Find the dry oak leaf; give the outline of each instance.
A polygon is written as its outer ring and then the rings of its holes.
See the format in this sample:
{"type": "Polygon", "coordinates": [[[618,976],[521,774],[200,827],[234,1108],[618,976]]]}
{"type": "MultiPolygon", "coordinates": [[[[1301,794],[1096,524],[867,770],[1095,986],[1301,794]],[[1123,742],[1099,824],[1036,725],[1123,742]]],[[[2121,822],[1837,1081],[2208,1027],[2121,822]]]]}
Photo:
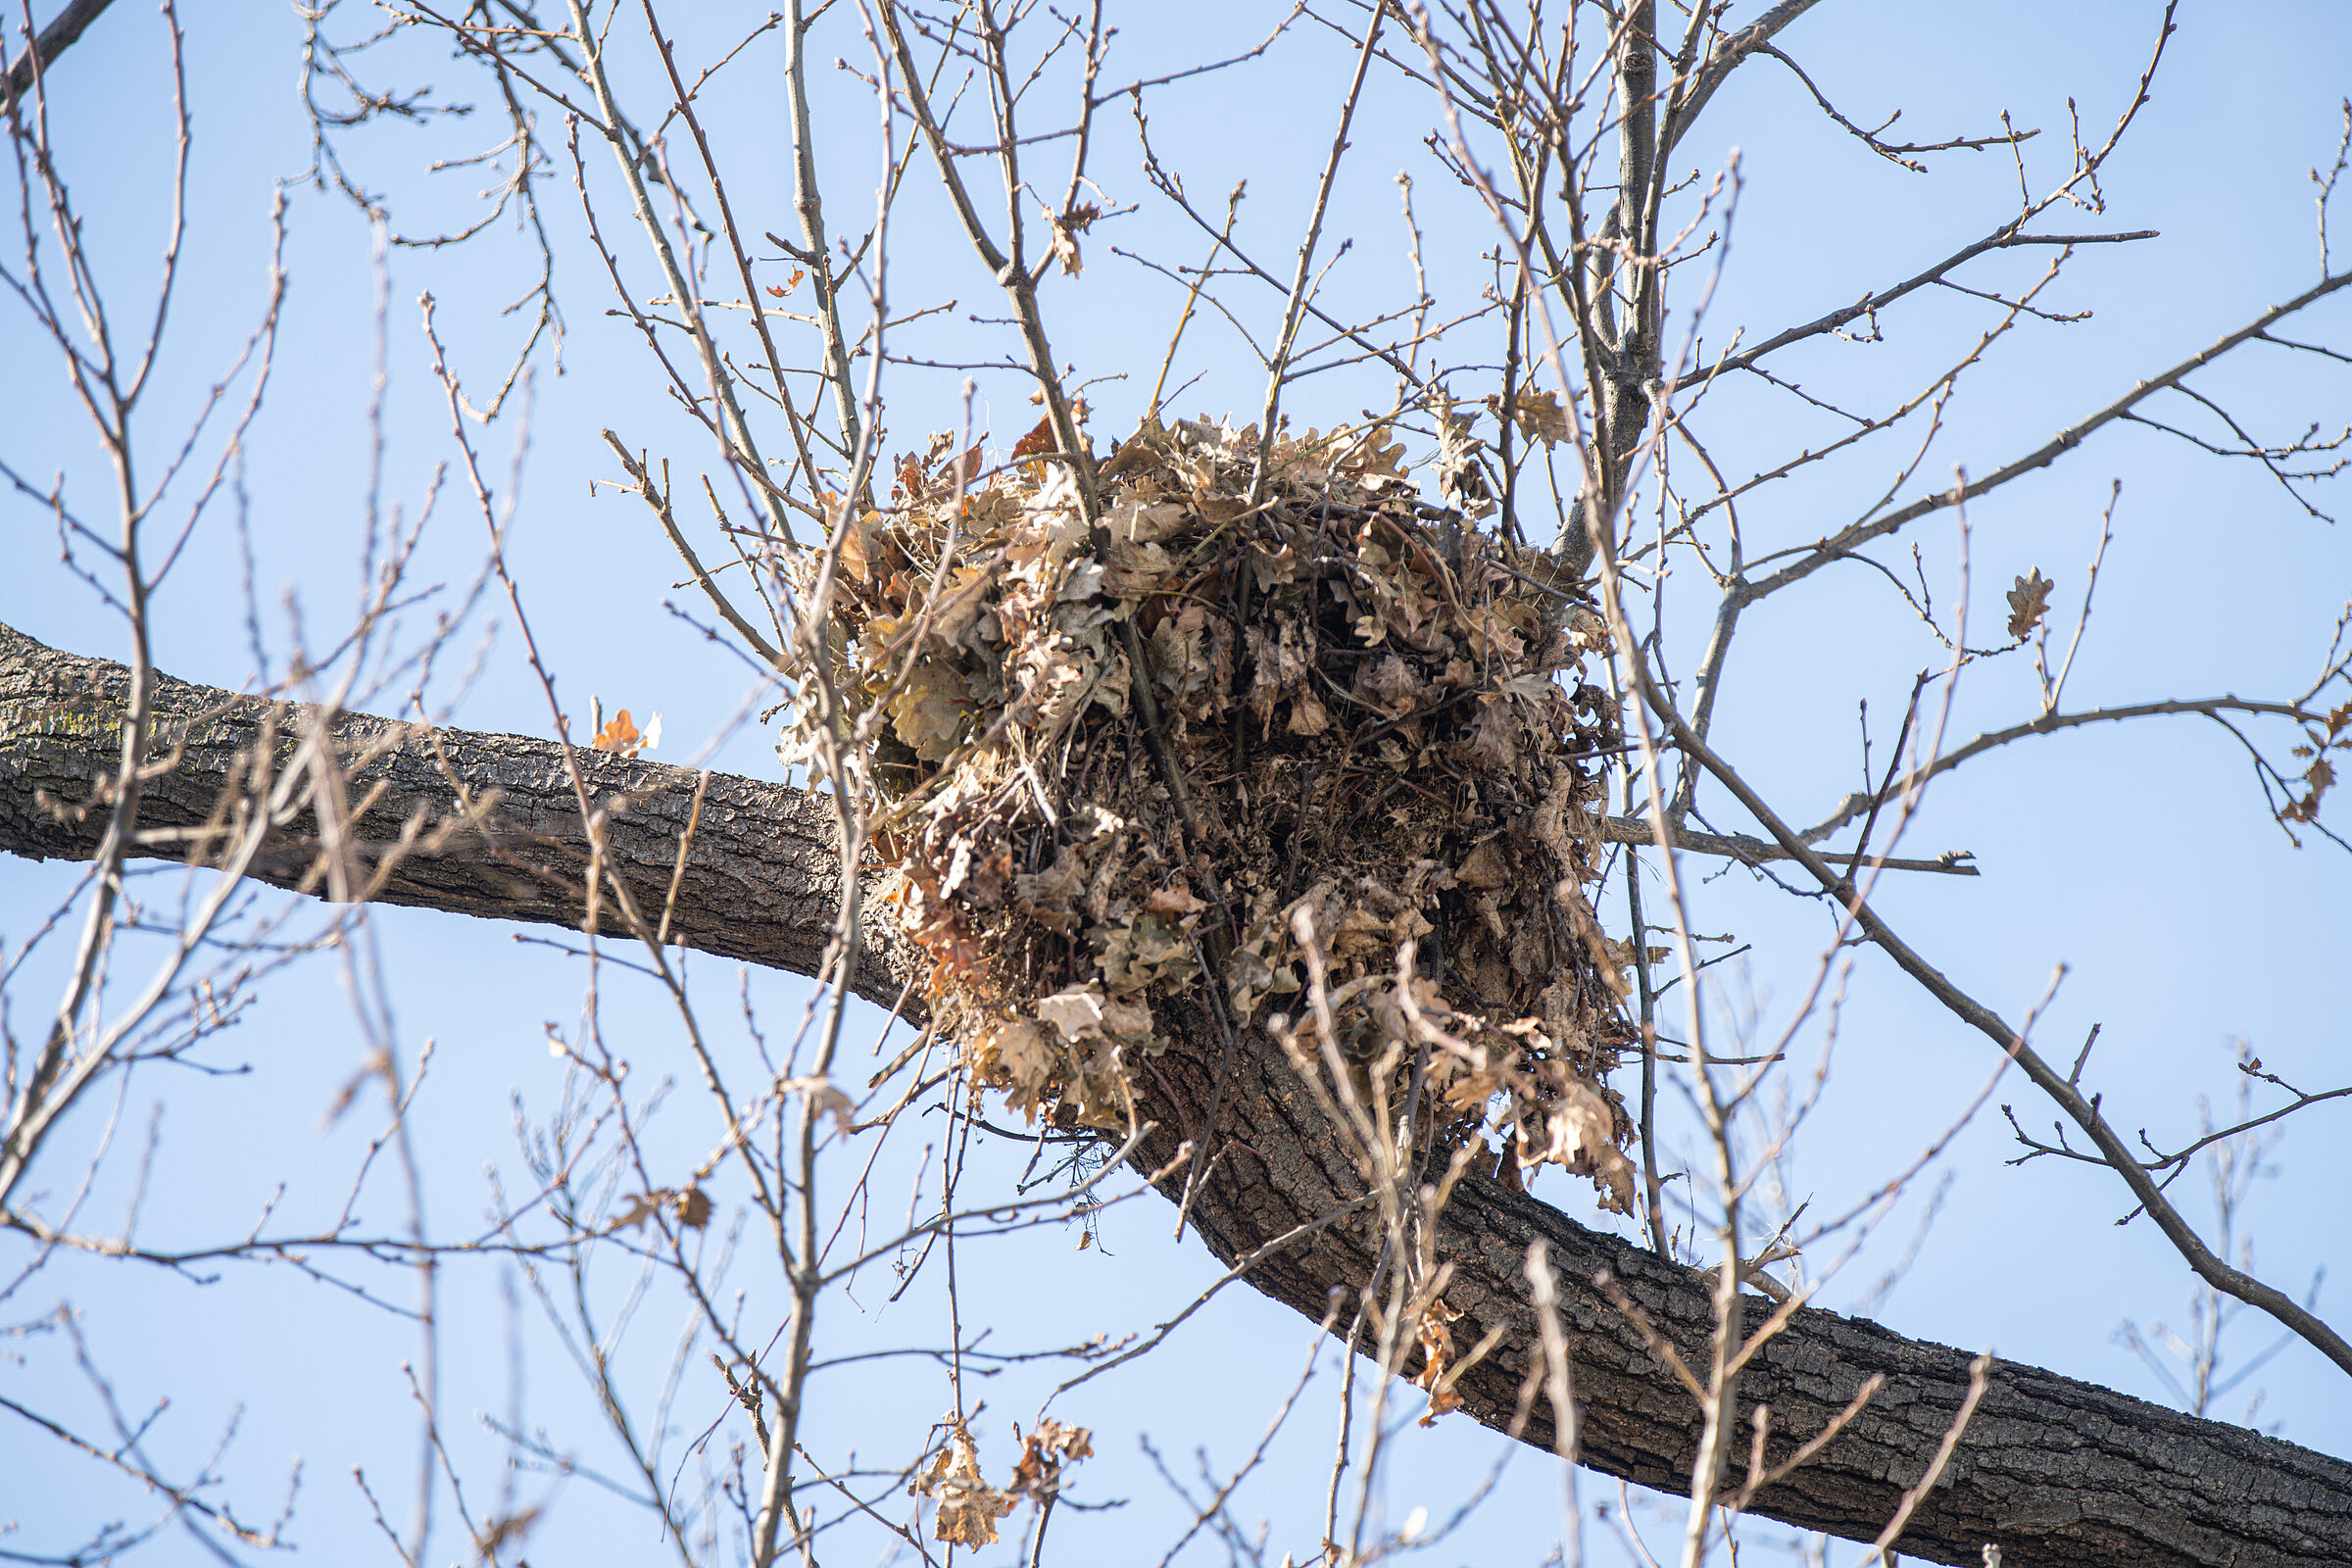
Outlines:
{"type": "Polygon", "coordinates": [[[1319,735],[1329,728],[1330,721],[1327,709],[1311,691],[1302,689],[1297,695],[1293,704],[1291,716],[1286,726],[1286,732],[1295,736],[1309,737],[1319,735]]]}
{"type": "Polygon", "coordinates": [[[640,732],[634,724],[630,710],[623,708],[594,735],[592,742],[593,749],[634,759],[642,752],[654,749],[658,746],[662,730],[662,715],[658,712],[652,715],[644,731],[640,732]]]}
{"type": "Polygon", "coordinates": [[[887,706],[896,734],[926,761],[942,761],[950,755],[967,714],[959,700],[964,696],[962,677],[949,664],[928,662],[918,665],[887,706]]]}
{"type": "Polygon", "coordinates": [[[1076,235],[1085,231],[1101,215],[1100,208],[1092,203],[1073,208],[1066,217],[1055,217],[1052,222],[1052,245],[1054,253],[1066,274],[1075,275],[1082,271],[1082,261],[1076,235]]]}
{"type": "Polygon", "coordinates": [[[623,1227],[640,1228],[673,1196],[665,1191],[658,1190],[651,1193],[636,1195],[630,1198],[626,1208],[610,1222],[608,1230],[614,1233],[623,1227]]]}
{"type": "Polygon", "coordinates": [[[1572,1174],[1593,1176],[1604,1209],[1631,1214],[1634,1195],[1634,1171],[1614,1143],[1615,1113],[1597,1092],[1573,1078],[1560,1086],[1559,1099],[1540,1108],[1541,1125],[1531,1126],[1528,1111],[1523,1108],[1519,1130],[1518,1163],[1529,1168],[1546,1161],[1557,1162],[1572,1174]],[[1540,1135],[1541,1144],[1529,1135],[1540,1135]]]}
{"type": "Polygon", "coordinates": [[[1043,418],[1014,445],[1010,459],[1015,462],[1057,451],[1057,442],[1052,427],[1052,419],[1050,415],[1043,418]]]}
{"type": "Polygon", "coordinates": [[[1375,664],[1369,662],[1359,666],[1356,684],[1359,694],[1370,698],[1395,714],[1402,715],[1416,708],[1422,692],[1421,684],[1411,668],[1397,655],[1392,654],[1375,664]]]}
{"type": "Polygon", "coordinates": [[[1016,1092],[1015,1108],[1029,1109],[1033,1117],[1038,1096],[1049,1086],[1058,1061],[1038,1024],[1014,1019],[998,1025],[988,1038],[984,1054],[1016,1092]]]}
{"type": "MultiPolygon", "coordinates": [[[[2287,823],[2316,821],[2322,798],[2336,781],[2335,768],[2326,757],[2316,757],[2302,776],[2309,789],[2303,800],[2291,802],[2278,812],[2280,820],[2287,823]]],[[[2299,756],[2306,749],[2297,748],[2299,756]]]]}
{"type": "Polygon", "coordinates": [[[532,1507],[511,1514],[503,1514],[492,1518],[477,1538],[476,1547],[486,1560],[494,1560],[497,1553],[507,1545],[519,1543],[526,1539],[541,1517],[542,1508],[532,1507]]]}
{"type": "Polygon", "coordinates": [[[956,1422],[948,1446],[942,1449],[929,1471],[917,1480],[913,1492],[938,1499],[933,1534],[939,1541],[975,1547],[998,1542],[997,1520],[1011,1512],[1016,1498],[988,1486],[980,1474],[974,1443],[962,1422],[956,1422]]]}
{"type": "Polygon", "coordinates": [[[1063,1465],[1092,1456],[1091,1429],[1066,1426],[1054,1418],[1046,1417],[1025,1437],[1023,1450],[1013,1475],[1012,1493],[1042,1500],[1058,1493],[1063,1465]]]}
{"type": "Polygon", "coordinates": [[[1105,997],[1095,985],[1073,986],[1040,1000],[1036,1004],[1037,1021],[1059,1031],[1064,1040],[1073,1044],[1084,1040],[1150,1033],[1152,1021],[1147,1004],[1126,999],[1105,997]]]}
{"type": "Polygon", "coordinates": [[[606,1234],[615,1234],[622,1228],[641,1228],[666,1207],[687,1228],[699,1228],[708,1222],[711,1206],[710,1199],[692,1184],[682,1190],[660,1188],[629,1197],[624,1209],[607,1224],[606,1234]]]}
{"type": "Polygon", "coordinates": [[[1509,872],[1501,848],[1496,839],[1491,837],[1477,844],[1453,874],[1460,885],[1484,891],[1491,891],[1507,886],[1509,872]]]}
{"type": "Polygon", "coordinates": [[[1560,441],[1568,439],[1570,434],[1567,414],[1560,406],[1556,392],[1522,393],[1514,402],[1514,418],[1527,438],[1544,442],[1547,448],[1560,441]]]}
{"type": "Polygon", "coordinates": [[[1424,1367],[1412,1382],[1431,1394],[1430,1407],[1418,1423],[1424,1427],[1434,1425],[1438,1417],[1460,1405],[1461,1399],[1446,1374],[1455,1352],[1449,1325],[1462,1314],[1446,1304],[1441,1297],[1433,1299],[1421,1314],[1415,1336],[1427,1358],[1424,1367]]]}
{"type": "MultiPolygon", "coordinates": [[[[1053,416],[1050,411],[1032,429],[1016,443],[1010,455],[1010,461],[1017,463],[1030,458],[1054,455],[1060,451],[1059,441],[1053,428],[1053,416]]],[[[1087,439],[1085,429],[1090,411],[1088,401],[1082,397],[1073,397],[1068,404],[1070,416],[1082,440],[1087,439]]],[[[1062,503],[1047,491],[1041,490],[1031,503],[1032,510],[1051,511],[1062,503]]],[[[1041,391],[1032,393],[1030,400],[1033,405],[1043,405],[1046,400],[1041,391]]],[[[1075,491],[1070,489],[1066,504],[1075,510],[1075,491]]],[[[1071,482],[1065,470],[1058,474],[1066,488],[1071,482]]]]}
{"type": "Polygon", "coordinates": [[[806,1096],[808,1116],[812,1119],[825,1114],[833,1117],[836,1131],[846,1135],[853,1130],[855,1106],[849,1095],[827,1078],[816,1075],[780,1079],[775,1086],[780,1093],[806,1096]]]}
{"type": "Polygon", "coordinates": [[[1208,907],[1207,904],[1193,894],[1187,884],[1180,879],[1171,886],[1152,892],[1147,901],[1147,908],[1153,913],[1180,917],[1198,912],[1208,907]]]}
{"type": "Polygon", "coordinates": [[[2035,630],[2047,612],[2049,596],[2055,586],[2051,580],[2043,578],[2036,566],[2030,575],[2015,577],[2015,587],[2007,593],[2006,598],[2011,610],[2007,630],[2013,640],[2022,642],[2035,630]]]}

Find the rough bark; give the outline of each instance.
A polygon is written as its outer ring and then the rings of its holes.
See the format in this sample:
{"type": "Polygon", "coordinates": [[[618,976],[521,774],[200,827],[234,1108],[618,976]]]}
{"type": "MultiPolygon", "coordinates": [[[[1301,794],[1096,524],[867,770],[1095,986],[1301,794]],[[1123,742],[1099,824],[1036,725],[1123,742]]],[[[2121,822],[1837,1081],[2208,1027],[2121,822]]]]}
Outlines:
{"type": "Polygon", "coordinates": [[[32,45],[10,62],[4,79],[0,79],[0,112],[28,92],[33,84],[36,69],[45,76],[57,58],[76,41],[112,0],[70,0],[69,4],[43,27],[32,45]]]}
{"type": "MultiPolygon", "coordinates": [[[[1978,1563],[1983,1545],[1997,1542],[2012,1568],[2198,1565],[2315,1568],[2352,1563],[2352,1464],[2219,1422],[2200,1420],[2042,1370],[2001,1362],[1955,1460],[1897,1546],[1932,1561],[1978,1563]]],[[[1461,1386],[1466,1412],[1492,1427],[1508,1426],[1536,1350],[1523,1266],[1529,1243],[1543,1237],[1556,1265],[1584,1418],[1584,1461],[1596,1471],[1683,1492],[1700,1428],[1696,1405],[1592,1283],[1604,1267],[1692,1355],[1705,1339],[1711,1298],[1696,1277],[1481,1176],[1463,1180],[1442,1221],[1441,1255],[1456,1267],[1447,1295],[1462,1345],[1502,1323],[1507,1338],[1461,1386]]],[[[488,820],[395,861],[382,900],[502,919],[577,926],[588,843],[560,746],[523,737],[404,726],[359,715],[335,715],[332,729],[345,756],[378,753],[356,771],[358,789],[383,788],[359,830],[374,856],[457,811],[460,783],[471,799],[499,792],[488,820]]],[[[1887,1384],[1853,1426],[1750,1510],[1800,1527],[1870,1540],[1927,1466],[1968,1385],[1965,1354],[1828,1311],[1804,1310],[1741,1377],[1742,1403],[1771,1407],[1774,1459],[1818,1432],[1874,1372],[1887,1384]]],[[[1210,1250],[1228,1262],[1346,1202],[1363,1182],[1277,1050],[1245,1039],[1222,1096],[1214,1091],[1221,1054],[1201,1023],[1155,1058],[1150,1099],[1163,1129],[1141,1153],[1146,1167],[1164,1161],[1218,1102],[1227,1108],[1192,1216],[1210,1250]]],[[[709,953],[806,973],[820,960],[839,877],[825,803],[783,786],[713,774],[671,923],[672,940],[709,953]]],[[[127,673],[119,665],[64,655],[0,626],[0,850],[33,858],[89,857],[102,830],[102,813],[75,816],[113,763],[127,673]]],[[[148,828],[201,825],[269,713],[264,702],[164,680],[157,755],[184,747],[177,767],[148,786],[141,817],[148,828]]],[[[581,762],[606,820],[606,853],[646,909],[661,909],[698,778],[689,770],[582,752],[581,762]]],[[[1249,1277],[1261,1292],[1319,1320],[1331,1295],[1367,1277],[1376,1238],[1343,1220],[1267,1256],[1249,1277]]],[[[877,908],[872,950],[856,989],[886,1006],[900,1000],[915,957],[877,908]]],[[[294,818],[271,844],[260,879],[302,889],[318,856],[306,819],[294,818]]],[[[281,751],[319,715],[281,708],[281,751]]],[[[1525,1438],[1548,1448],[1550,1410],[1539,1399],[1525,1438]]]]}
{"type": "MultiPolygon", "coordinates": [[[[456,784],[473,801],[496,800],[486,825],[463,827],[441,851],[403,857],[377,901],[515,921],[578,927],[589,843],[561,745],[515,735],[444,730],[341,712],[332,721],[339,756],[368,759],[350,778],[353,797],[383,789],[357,828],[357,851],[368,869],[394,854],[412,820],[424,835],[464,817],[456,784]]],[[[809,793],[727,774],[711,774],[672,919],[671,940],[702,952],[806,974],[820,962],[838,905],[839,878],[831,808],[809,793]]],[[[110,773],[129,674],[122,665],[59,653],[0,624],[0,850],[31,858],[89,858],[105,827],[104,811],[73,812],[110,773]]],[[[273,704],[165,678],[159,684],[154,757],[185,749],[178,766],[145,785],[139,817],[144,832],[204,825],[243,754],[260,739],[273,704]]],[[[644,911],[659,919],[694,800],[696,772],[574,747],[593,804],[605,812],[605,854],[644,911]]],[[[261,881],[311,892],[319,849],[308,810],[274,834],[257,868],[261,881]]],[[[888,1007],[912,960],[893,927],[873,931],[857,989],[888,1007]]],[[[315,709],[276,704],[275,750],[281,764],[318,719],[315,709]]]]}

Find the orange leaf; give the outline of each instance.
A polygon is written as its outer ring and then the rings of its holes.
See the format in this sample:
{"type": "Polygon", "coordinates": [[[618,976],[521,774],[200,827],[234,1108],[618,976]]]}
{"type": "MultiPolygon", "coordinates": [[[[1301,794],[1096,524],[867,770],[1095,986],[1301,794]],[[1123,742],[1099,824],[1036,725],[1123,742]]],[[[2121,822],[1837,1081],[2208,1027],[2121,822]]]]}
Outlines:
{"type": "Polygon", "coordinates": [[[623,751],[639,742],[640,736],[632,721],[630,711],[623,708],[594,738],[592,744],[596,750],[614,752],[623,751]]]}
{"type": "Polygon", "coordinates": [[[1051,415],[1044,418],[1014,446],[1011,456],[1014,462],[1033,457],[1057,451],[1057,442],[1052,428],[1051,415]]]}
{"type": "Polygon", "coordinates": [[[630,710],[622,710],[597,732],[590,743],[596,750],[631,759],[659,746],[662,722],[662,714],[655,712],[642,731],[634,724],[630,710]]]}

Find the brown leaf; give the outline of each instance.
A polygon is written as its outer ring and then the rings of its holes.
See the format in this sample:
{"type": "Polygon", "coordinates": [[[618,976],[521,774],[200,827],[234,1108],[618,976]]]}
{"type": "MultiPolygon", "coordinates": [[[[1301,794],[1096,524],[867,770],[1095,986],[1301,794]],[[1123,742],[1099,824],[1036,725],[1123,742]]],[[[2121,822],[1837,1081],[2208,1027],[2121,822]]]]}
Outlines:
{"type": "Polygon", "coordinates": [[[821,1076],[805,1076],[782,1079],[776,1084],[779,1092],[804,1095],[807,1101],[807,1114],[811,1118],[829,1114],[833,1119],[836,1131],[845,1134],[853,1130],[855,1107],[849,1096],[829,1079],[821,1076]]]}
{"type": "Polygon", "coordinates": [[[1358,693],[1369,698],[1396,715],[1408,712],[1416,706],[1422,687],[1413,671],[1398,655],[1391,654],[1377,663],[1360,664],[1356,684],[1358,693]]]}
{"type": "Polygon", "coordinates": [[[1547,448],[1570,437],[1567,412],[1559,406],[1557,394],[1549,391],[1531,393],[1523,390],[1514,401],[1513,412],[1515,420],[1526,438],[1543,441],[1547,448]]]}
{"type": "Polygon", "coordinates": [[[662,1205],[671,1200],[674,1195],[662,1188],[648,1193],[632,1196],[627,1201],[627,1207],[611,1221],[608,1227],[608,1232],[615,1232],[624,1227],[641,1229],[646,1222],[655,1216],[662,1205]]]}
{"type": "Polygon", "coordinates": [[[957,488],[969,488],[982,469],[982,448],[975,444],[942,471],[942,482],[957,488]]]}
{"type": "Polygon", "coordinates": [[[1484,445],[1473,433],[1476,413],[1454,414],[1451,399],[1441,389],[1432,394],[1433,411],[1438,416],[1440,437],[1439,473],[1441,492],[1448,506],[1469,510],[1492,495],[1479,460],[1484,445]]]}
{"type": "Polygon", "coordinates": [[[1455,878],[1461,885],[1480,890],[1494,890],[1506,886],[1511,877],[1497,839],[1490,837],[1475,847],[1456,871],[1455,878]]]}
{"type": "Polygon", "coordinates": [[[1146,906],[1152,912],[1178,917],[1198,912],[1207,907],[1206,903],[1191,893],[1188,885],[1180,881],[1173,886],[1152,892],[1146,906]]]}
{"type": "Polygon", "coordinates": [[[2310,791],[2301,801],[2292,802],[2279,811],[2280,820],[2287,822],[2315,822],[2317,818],[2322,799],[2336,780],[2334,766],[2326,757],[2317,757],[2302,775],[2310,791]]]}
{"type": "Polygon", "coordinates": [[[1523,1119],[1521,1132],[1535,1131],[1545,1140],[1543,1148],[1520,1145],[1520,1161],[1531,1166],[1547,1161],[1557,1162],[1571,1173],[1593,1177],[1604,1209],[1631,1214],[1635,1184],[1633,1168],[1614,1143],[1615,1116],[1599,1093],[1572,1078],[1561,1086],[1560,1098],[1545,1107],[1542,1125],[1532,1128],[1523,1119]]]}
{"type": "Polygon", "coordinates": [[[1523,726],[1510,710],[1506,701],[1486,698],[1472,725],[1470,737],[1462,746],[1462,757],[1483,768],[1500,772],[1516,769],[1521,762],[1523,726]]]}
{"type": "Polygon", "coordinates": [[[1419,1423],[1424,1426],[1434,1425],[1437,1417],[1460,1405],[1461,1397],[1445,1376],[1455,1351],[1449,1325],[1462,1315],[1439,1298],[1432,1300],[1422,1313],[1416,1328],[1416,1338],[1426,1356],[1425,1366],[1412,1382],[1417,1386],[1431,1393],[1431,1404],[1419,1423]]]}
{"type": "Polygon", "coordinates": [[[1051,454],[1058,450],[1050,414],[1016,443],[1011,454],[1011,460],[1017,462],[1037,456],[1051,454]]]}
{"type": "Polygon", "coordinates": [[[941,760],[950,755],[967,712],[958,700],[964,695],[961,677],[944,663],[930,662],[918,665],[888,706],[896,734],[924,760],[941,760]]]}
{"type": "Polygon", "coordinates": [[[1026,1113],[1033,1122],[1039,1107],[1054,1083],[1059,1059],[1037,1024],[1015,1019],[997,1026],[983,1042],[974,1058],[983,1080],[1008,1089],[1010,1106],[1026,1113]]]}
{"type": "Polygon", "coordinates": [[[2054,587],[2052,580],[2043,578],[2036,566],[2030,576],[2015,577],[2015,587],[2005,595],[2012,612],[2006,629],[2013,640],[2022,642],[2035,630],[2047,612],[2049,596],[2054,587]]]}
{"type": "Polygon", "coordinates": [[[676,1194],[671,1202],[672,1211],[679,1224],[686,1229],[699,1230],[709,1224],[712,1211],[712,1202],[709,1196],[697,1186],[690,1185],[676,1194]]]}
{"type": "Polygon", "coordinates": [[[1091,203],[1072,209],[1066,218],[1057,217],[1053,221],[1052,243],[1054,253],[1066,274],[1075,275],[1082,271],[1082,262],[1076,236],[1084,231],[1101,216],[1100,209],[1091,203]]]}
{"type": "Polygon", "coordinates": [[[981,1477],[974,1444],[963,1424],[957,1421],[948,1444],[929,1471],[919,1478],[913,1491],[938,1499],[933,1535],[940,1541],[970,1546],[994,1544],[999,1539],[996,1522],[1013,1509],[1015,1497],[989,1487],[981,1477]]]}
{"type": "Polygon", "coordinates": [[[1073,985],[1040,1000],[1036,1004],[1037,1022],[1056,1028],[1066,1040],[1072,1042],[1102,1034],[1106,1000],[1097,988],[1073,985]]]}
{"type": "Polygon", "coordinates": [[[1287,733],[1298,736],[1310,737],[1323,733],[1330,725],[1328,710],[1311,690],[1301,689],[1294,700],[1291,717],[1286,727],[1287,733]]]}
{"type": "Polygon", "coordinates": [[[541,1517],[542,1508],[532,1507],[511,1514],[502,1514],[491,1519],[476,1540],[476,1547],[484,1561],[495,1561],[498,1553],[506,1546],[525,1540],[541,1517]]]}
{"type": "Polygon", "coordinates": [[[1066,1426],[1055,1419],[1047,1416],[1025,1437],[1023,1452],[1015,1468],[1011,1492],[1043,1500],[1059,1493],[1063,1465],[1093,1456],[1090,1429],[1066,1426]]]}

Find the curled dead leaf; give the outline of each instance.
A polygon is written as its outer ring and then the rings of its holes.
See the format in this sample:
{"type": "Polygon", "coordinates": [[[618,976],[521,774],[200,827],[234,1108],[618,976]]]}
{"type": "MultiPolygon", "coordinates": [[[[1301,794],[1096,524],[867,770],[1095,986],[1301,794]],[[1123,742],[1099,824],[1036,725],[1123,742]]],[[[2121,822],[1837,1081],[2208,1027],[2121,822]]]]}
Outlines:
{"type": "Polygon", "coordinates": [[[854,1129],[855,1104],[847,1093],[829,1079],[821,1076],[805,1076],[779,1080],[776,1087],[780,1093],[802,1095],[807,1101],[807,1115],[812,1119],[824,1115],[832,1116],[836,1131],[845,1135],[854,1129]]]}
{"type": "Polygon", "coordinates": [[[1152,892],[1147,902],[1147,906],[1152,913],[1180,917],[1196,913],[1208,907],[1207,904],[1194,895],[1186,884],[1180,880],[1175,885],[1152,892]]]}
{"type": "Polygon", "coordinates": [[[1495,890],[1507,885],[1509,873],[1497,839],[1490,837],[1476,846],[1455,872],[1455,878],[1463,886],[1483,890],[1495,890]]]}
{"type": "Polygon", "coordinates": [[[1446,1373],[1455,1351],[1449,1325],[1462,1315],[1439,1298],[1433,1298],[1422,1312],[1416,1325],[1416,1339],[1426,1357],[1422,1371],[1413,1379],[1414,1385],[1432,1394],[1430,1406],[1419,1423],[1424,1426],[1434,1425],[1437,1417],[1460,1405],[1461,1400],[1446,1373]]]}
{"type": "Polygon", "coordinates": [[[989,1487],[981,1476],[974,1443],[963,1423],[955,1422],[948,1445],[943,1447],[930,1469],[919,1478],[911,1491],[936,1499],[934,1538],[956,1545],[981,1546],[998,1541],[997,1520],[1012,1511],[1016,1497],[989,1487]]]}
{"type": "Polygon", "coordinates": [[[1014,1472],[1011,1492],[1043,1502],[1059,1492],[1063,1467],[1093,1455],[1090,1429],[1070,1426],[1046,1416],[1025,1436],[1022,1453],[1014,1472]]]}
{"type": "Polygon", "coordinates": [[[2006,599],[2011,611],[2007,630],[2012,640],[2022,642],[2039,626],[2047,612],[2049,597],[2055,585],[2034,567],[2030,576],[2015,577],[2015,586],[2007,592],[2006,599]]]}
{"type": "Polygon", "coordinates": [[[1574,1174],[1593,1177],[1603,1207],[1619,1213],[1632,1213],[1636,1173],[1616,1143],[1616,1112],[1597,1091],[1572,1077],[1559,1086],[1556,1098],[1544,1106],[1540,1122],[1531,1128],[1523,1115],[1518,1146],[1518,1163],[1528,1168],[1553,1161],[1574,1174]]]}
{"type": "Polygon", "coordinates": [[[1052,222],[1052,242],[1054,254],[1067,275],[1079,274],[1083,268],[1077,236],[1085,231],[1101,215],[1100,207],[1090,203],[1073,208],[1066,216],[1056,216],[1052,222]]]}
{"type": "Polygon", "coordinates": [[[1016,462],[1054,452],[1058,448],[1049,416],[1043,418],[1015,444],[1011,454],[1012,461],[1016,462]]]}
{"type": "Polygon", "coordinates": [[[607,1231],[612,1233],[624,1228],[640,1229],[676,1196],[666,1189],[657,1189],[651,1192],[632,1196],[628,1199],[626,1207],[608,1224],[607,1231]]]}
{"type": "MultiPolygon", "coordinates": [[[[1522,388],[1514,400],[1512,412],[1514,420],[1526,438],[1543,442],[1547,448],[1570,437],[1567,412],[1560,407],[1557,394],[1549,391],[1532,392],[1522,388]]],[[[1499,398],[1494,401],[1499,408],[1499,398]]]]}

